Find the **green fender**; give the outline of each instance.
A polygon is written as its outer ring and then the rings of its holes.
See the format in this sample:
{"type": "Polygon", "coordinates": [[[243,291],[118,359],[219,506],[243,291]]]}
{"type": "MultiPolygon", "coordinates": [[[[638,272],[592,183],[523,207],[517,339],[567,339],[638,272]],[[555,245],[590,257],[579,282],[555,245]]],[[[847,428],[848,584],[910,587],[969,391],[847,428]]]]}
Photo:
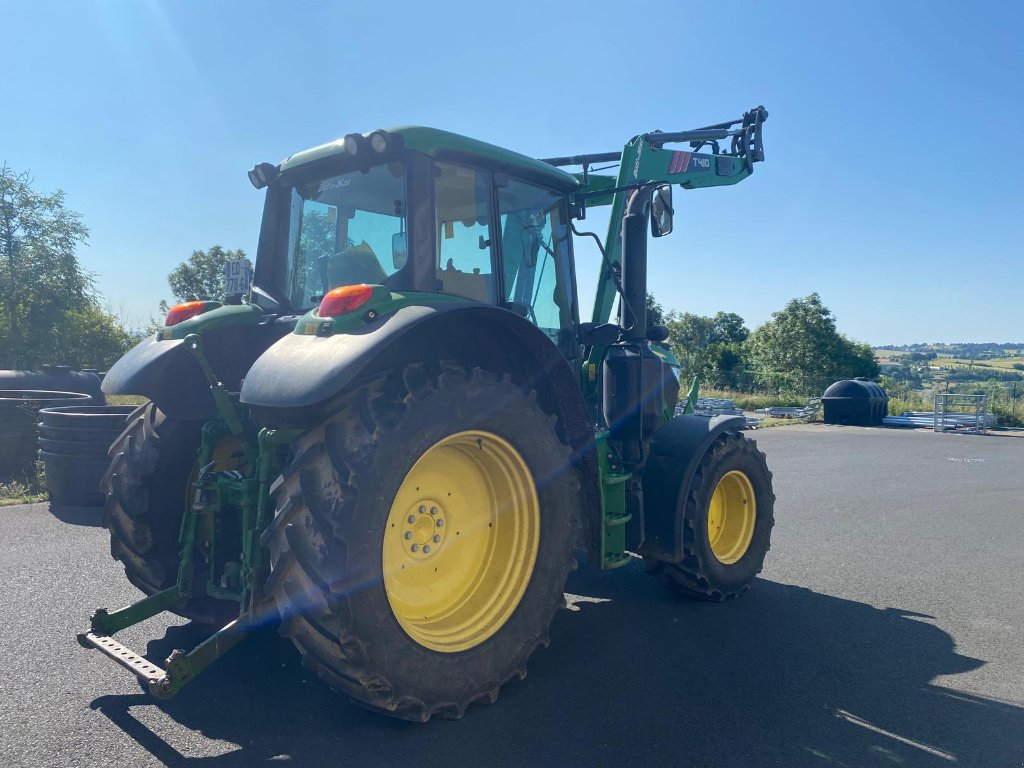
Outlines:
{"type": "Polygon", "coordinates": [[[684,507],[695,472],[707,450],[722,433],[740,431],[745,423],[743,416],[723,416],[709,417],[687,414],[675,417],[654,434],[643,475],[644,542],[640,549],[642,555],[663,561],[678,562],[683,558],[683,521],[684,507]]]}
{"type": "Polygon", "coordinates": [[[433,363],[445,359],[510,373],[520,386],[536,389],[547,410],[558,415],[565,437],[577,448],[592,441],[592,432],[574,371],[546,334],[524,319],[504,308],[472,302],[447,302],[442,304],[405,306],[366,321],[358,330],[327,335],[291,334],[279,340],[257,359],[245,376],[240,401],[256,409],[268,420],[286,422],[304,412],[314,414],[353,384],[379,371],[413,362],[433,363]]]}
{"type": "Polygon", "coordinates": [[[154,401],[161,410],[174,418],[194,420],[211,418],[217,413],[208,383],[193,354],[184,347],[183,338],[190,333],[198,333],[203,337],[205,354],[218,378],[229,391],[238,391],[241,381],[252,362],[276,340],[291,330],[295,322],[279,322],[264,316],[255,305],[222,307],[185,321],[172,328],[166,328],[142,341],[118,360],[105,375],[102,386],[104,393],[142,395],[154,401]]]}

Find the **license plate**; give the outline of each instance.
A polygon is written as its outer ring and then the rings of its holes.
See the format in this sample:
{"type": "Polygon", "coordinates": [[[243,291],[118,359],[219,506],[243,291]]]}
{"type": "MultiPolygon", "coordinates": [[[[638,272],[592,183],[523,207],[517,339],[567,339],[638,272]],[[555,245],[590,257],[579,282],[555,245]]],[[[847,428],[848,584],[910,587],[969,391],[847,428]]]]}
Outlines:
{"type": "Polygon", "coordinates": [[[245,259],[228,261],[225,265],[225,276],[226,286],[225,293],[227,296],[248,294],[251,281],[251,265],[249,261],[245,259]]]}

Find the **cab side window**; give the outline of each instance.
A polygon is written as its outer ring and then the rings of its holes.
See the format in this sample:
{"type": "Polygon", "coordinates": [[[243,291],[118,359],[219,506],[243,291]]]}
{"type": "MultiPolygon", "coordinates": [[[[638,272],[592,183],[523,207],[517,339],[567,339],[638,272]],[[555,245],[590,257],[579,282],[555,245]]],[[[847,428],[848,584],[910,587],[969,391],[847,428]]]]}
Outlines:
{"type": "Polygon", "coordinates": [[[492,254],[491,211],[490,195],[491,175],[487,172],[438,161],[435,165],[435,194],[437,277],[440,292],[459,296],[480,302],[495,303],[496,291],[492,254]]]}
{"type": "Polygon", "coordinates": [[[527,318],[548,335],[567,359],[576,359],[578,351],[574,328],[575,312],[567,222],[563,198],[554,192],[510,178],[498,191],[503,267],[504,300],[511,309],[527,318]]]}

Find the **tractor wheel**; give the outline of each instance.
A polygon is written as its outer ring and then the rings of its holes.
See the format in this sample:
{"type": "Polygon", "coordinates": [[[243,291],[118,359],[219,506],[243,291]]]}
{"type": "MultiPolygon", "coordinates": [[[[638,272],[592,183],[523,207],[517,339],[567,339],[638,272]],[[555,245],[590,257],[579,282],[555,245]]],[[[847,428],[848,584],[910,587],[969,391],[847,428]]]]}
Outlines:
{"type": "Polygon", "coordinates": [[[770,547],[770,534],[774,523],[772,477],[762,452],[758,450],[754,441],[736,433],[725,433],[716,440],[705,454],[693,478],[690,490],[685,500],[682,561],[677,563],[647,559],[645,563],[649,572],[660,575],[671,589],[686,596],[711,601],[721,601],[737,597],[750,587],[755,577],[762,569],[764,559],[770,547]]]}
{"type": "MultiPolygon", "coordinates": [[[[104,525],[109,531],[112,557],[122,562],[128,580],[148,596],[174,585],[177,580],[180,561],[179,536],[183,516],[190,503],[192,493],[191,484],[197,470],[197,455],[201,439],[202,422],[170,419],[151,402],[131,413],[126,428],[108,449],[112,460],[99,489],[106,494],[104,525]]],[[[237,616],[238,605],[203,597],[195,600],[175,613],[203,623],[223,625],[237,616]]]]}
{"type": "Polygon", "coordinates": [[[555,416],[543,410],[533,391],[524,391],[506,376],[445,363],[432,372],[418,364],[395,369],[342,397],[322,424],[296,442],[292,461],[274,488],[277,515],[263,538],[271,553],[272,570],[265,593],[272,596],[282,617],[281,632],[295,643],[307,667],[360,704],[405,720],[426,721],[432,716],[459,718],[471,702],[494,702],[502,685],[513,677],[524,678],[527,659],[538,645],[548,645],[548,627],[561,604],[582,508],[580,482],[555,416]]]}

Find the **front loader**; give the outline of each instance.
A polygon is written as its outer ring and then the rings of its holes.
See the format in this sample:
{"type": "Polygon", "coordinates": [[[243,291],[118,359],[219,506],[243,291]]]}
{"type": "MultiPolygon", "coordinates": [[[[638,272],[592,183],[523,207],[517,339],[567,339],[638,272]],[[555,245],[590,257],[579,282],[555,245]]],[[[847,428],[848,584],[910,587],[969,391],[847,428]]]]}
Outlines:
{"type": "Polygon", "coordinates": [[[459,716],[474,702],[493,702],[505,681],[525,675],[527,658],[548,636],[576,550],[586,548],[597,567],[615,569],[637,556],[681,594],[719,602],[750,587],[769,547],[774,497],[764,456],[741,432],[741,418],[673,415],[679,392],[678,367],[663,347],[667,330],[647,323],[647,238],[672,232],[673,184],[685,189],[738,184],[762,159],[763,107],[736,120],[688,132],[639,134],[619,152],[538,160],[454,134],[417,126],[350,135],[273,164],[259,163],[248,176],[266,197],[251,295],[175,306],[158,332],[125,355],[104,379],[105,392],[149,397],[111,448],[112,463],[103,481],[112,554],[146,598],[118,611],[98,610],[78,640],[136,673],[156,697],[169,698],[256,627],[275,622],[319,677],[365,706],[409,720],[459,716]],[[166,610],[213,626],[209,637],[192,651],[174,650],[161,668],[116,641],[115,632],[166,610]],[[580,323],[572,236],[594,236],[603,257],[592,320],[580,323]],[[606,240],[575,229],[589,207],[612,206],[606,240]],[[591,170],[602,162],[619,165],[614,178],[591,170]]]}

